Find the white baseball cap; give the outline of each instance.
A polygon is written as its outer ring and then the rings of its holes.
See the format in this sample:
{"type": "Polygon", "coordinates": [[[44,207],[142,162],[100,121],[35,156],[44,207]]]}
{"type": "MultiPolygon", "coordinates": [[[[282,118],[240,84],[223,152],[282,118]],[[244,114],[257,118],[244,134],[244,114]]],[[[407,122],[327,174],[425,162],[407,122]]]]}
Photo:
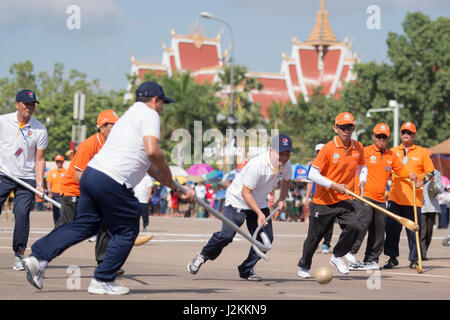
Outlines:
{"type": "Polygon", "coordinates": [[[324,145],[325,144],[317,144],[315,147],[315,152],[320,151],[324,145]]]}

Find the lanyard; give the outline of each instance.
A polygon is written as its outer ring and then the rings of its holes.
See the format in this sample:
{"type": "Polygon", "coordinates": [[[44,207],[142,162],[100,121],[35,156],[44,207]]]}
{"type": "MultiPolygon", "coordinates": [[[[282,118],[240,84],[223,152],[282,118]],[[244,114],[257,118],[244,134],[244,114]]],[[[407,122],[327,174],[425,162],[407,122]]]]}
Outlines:
{"type": "Polygon", "coordinates": [[[22,130],[21,126],[20,128],[20,123],[19,126],[19,130],[21,133],[24,139],[24,142],[26,142],[28,138],[28,136],[26,136],[22,130]]]}

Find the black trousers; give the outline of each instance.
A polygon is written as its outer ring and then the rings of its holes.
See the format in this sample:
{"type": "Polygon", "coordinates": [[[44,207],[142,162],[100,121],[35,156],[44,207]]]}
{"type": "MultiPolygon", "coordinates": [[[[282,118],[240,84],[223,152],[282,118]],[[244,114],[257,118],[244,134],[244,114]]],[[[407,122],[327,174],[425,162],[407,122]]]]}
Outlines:
{"type": "MultiPolygon", "coordinates": [[[[368,231],[367,245],[363,262],[379,262],[379,257],[383,251],[386,215],[378,210],[359,200],[354,200],[354,206],[357,214],[362,224],[362,230],[358,234],[355,242],[352,248],[351,253],[355,255],[359,250],[368,231]]],[[[385,202],[378,202],[368,198],[364,198],[383,208],[387,208],[385,202]]]]}
{"type": "MultiPolygon", "coordinates": [[[[59,220],[60,214],[60,209],[56,206],[52,205],[52,208],[53,218],[55,226],[56,226],[57,221],[59,220]]],[[[62,198],[61,194],[57,193],[53,193],[52,198],[55,201],[59,203],[61,203],[61,198],[62,198]]]]}
{"type": "MultiPolygon", "coordinates": [[[[399,257],[399,247],[400,235],[403,227],[400,223],[393,219],[387,216],[385,229],[386,233],[384,248],[384,254],[390,257],[399,257]]],[[[400,205],[392,201],[388,201],[388,210],[402,217],[404,217],[414,222],[414,210],[413,206],[408,206],[400,205]]],[[[408,240],[409,250],[410,248],[409,257],[409,261],[417,261],[418,259],[416,243],[415,232],[405,228],[408,240]]],[[[419,238],[420,240],[421,228],[421,208],[417,206],[417,211],[419,230],[419,238]]]]}
{"type": "Polygon", "coordinates": [[[421,219],[422,228],[421,239],[422,256],[425,257],[427,256],[427,251],[431,242],[433,233],[433,227],[435,223],[436,219],[436,216],[437,212],[428,212],[426,213],[421,213],[422,216],[421,219]]]}
{"type": "Polygon", "coordinates": [[[336,218],[342,231],[338,241],[333,249],[334,256],[341,257],[348,253],[351,249],[356,239],[358,232],[362,229],[362,225],[355,212],[352,202],[349,200],[345,200],[332,205],[320,205],[312,203],[311,208],[313,209],[310,214],[309,221],[308,234],[303,246],[303,253],[298,263],[298,266],[308,270],[311,268],[312,262],[312,258],[321,240],[334,222],[336,218]]]}

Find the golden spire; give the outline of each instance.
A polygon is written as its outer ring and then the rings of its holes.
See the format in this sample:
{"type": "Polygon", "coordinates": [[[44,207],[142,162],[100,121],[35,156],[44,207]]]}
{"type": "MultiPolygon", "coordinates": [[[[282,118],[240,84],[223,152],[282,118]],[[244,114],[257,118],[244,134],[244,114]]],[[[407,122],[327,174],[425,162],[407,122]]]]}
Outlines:
{"type": "Polygon", "coordinates": [[[317,12],[316,22],[309,36],[305,42],[311,45],[330,45],[338,42],[338,41],[331,27],[330,22],[328,17],[328,13],[325,9],[325,0],[321,0],[321,4],[320,11],[317,12]]]}

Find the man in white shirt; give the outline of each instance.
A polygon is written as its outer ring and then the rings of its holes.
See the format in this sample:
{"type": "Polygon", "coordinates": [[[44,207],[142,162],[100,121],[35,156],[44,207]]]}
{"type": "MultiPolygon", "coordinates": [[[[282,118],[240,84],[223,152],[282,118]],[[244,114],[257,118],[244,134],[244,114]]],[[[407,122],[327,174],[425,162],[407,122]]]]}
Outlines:
{"type": "MultiPolygon", "coordinates": [[[[32,116],[34,112],[37,101],[35,93],[27,89],[17,92],[15,104],[17,111],[12,113],[0,115],[0,169],[25,182],[34,187],[41,192],[41,199],[44,194],[45,151],[48,144],[48,137],[46,128],[32,116]]],[[[22,263],[23,256],[27,245],[30,226],[30,211],[36,194],[13,181],[0,172],[0,210],[10,193],[14,190],[14,216],[15,220],[13,238],[13,248],[15,255],[14,270],[24,270],[22,263]]]]}
{"type": "MultiPolygon", "coordinates": [[[[171,188],[175,188],[164,154],[159,145],[160,131],[160,116],[164,103],[173,103],[172,99],[166,97],[161,86],[154,82],[144,82],[136,89],[136,101],[114,125],[104,145],[89,163],[80,180],[80,196],[75,220],[59,227],[34,243],[30,257],[24,258],[24,265],[27,271],[27,280],[36,288],[43,289],[43,276],[48,263],[68,248],[90,237],[98,232],[101,221],[105,220],[110,237],[104,259],[94,271],[94,276],[88,288],[88,293],[119,295],[128,293],[129,289],[113,282],[128,256],[139,232],[139,202],[132,190],[141,180],[148,173],[163,184],[171,188]]],[[[188,200],[192,201],[195,195],[194,190],[188,189],[188,200]]]]}
{"type": "MultiPolygon", "coordinates": [[[[272,221],[267,222],[266,218],[270,213],[267,200],[268,195],[281,178],[281,190],[279,199],[276,199],[275,206],[281,209],[286,208],[285,199],[289,189],[292,172],[290,157],[293,150],[291,138],[283,134],[272,138],[270,147],[268,151],[252,159],[247,163],[238,176],[227,189],[224,212],[224,216],[240,227],[246,220],[249,231],[252,235],[260,224],[265,223],[262,231],[266,233],[270,241],[273,241],[272,221]]],[[[207,260],[214,260],[220,255],[225,246],[231,243],[236,233],[231,227],[224,223],[220,231],[213,234],[209,241],[202,249],[188,264],[188,270],[195,275],[207,260]]],[[[252,281],[262,281],[261,277],[255,273],[254,267],[260,258],[252,247],[247,258],[238,268],[240,278],[252,281]]],[[[261,241],[260,235],[257,240],[261,241]]]]}

